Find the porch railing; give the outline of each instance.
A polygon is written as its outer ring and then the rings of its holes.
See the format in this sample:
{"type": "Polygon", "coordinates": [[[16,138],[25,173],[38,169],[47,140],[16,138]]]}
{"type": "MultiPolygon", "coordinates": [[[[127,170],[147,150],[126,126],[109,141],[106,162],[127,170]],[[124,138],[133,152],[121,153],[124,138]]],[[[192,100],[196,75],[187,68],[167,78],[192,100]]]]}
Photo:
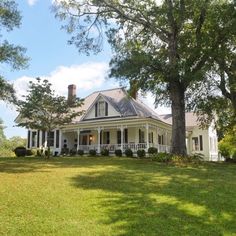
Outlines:
{"type": "MultiPolygon", "coordinates": [[[[147,148],[147,143],[128,143],[123,144],[123,150],[130,149],[134,152],[135,152],[138,150],[142,150],[142,149],[146,150],[147,148]]],[[[118,149],[122,149],[121,144],[101,144],[100,146],[100,150],[105,149],[110,150],[108,151],[113,152],[118,149]]],[[[153,147],[157,148],[158,152],[165,152],[169,153],[171,149],[171,147],[167,145],[163,145],[151,143],[150,142],[149,147],[153,147]]],[[[94,144],[96,145],[79,145],[79,149],[84,151],[87,152],[92,149],[98,151],[98,145],[94,144]]]]}

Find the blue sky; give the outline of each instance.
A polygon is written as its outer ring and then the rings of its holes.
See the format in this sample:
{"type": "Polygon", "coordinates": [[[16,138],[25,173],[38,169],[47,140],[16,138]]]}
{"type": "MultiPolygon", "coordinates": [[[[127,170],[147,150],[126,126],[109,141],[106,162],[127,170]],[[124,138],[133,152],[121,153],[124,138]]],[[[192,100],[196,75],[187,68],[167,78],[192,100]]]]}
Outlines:
{"type": "MultiPolygon", "coordinates": [[[[53,0],[22,0],[16,1],[18,4],[18,8],[22,16],[22,23],[20,28],[7,33],[3,33],[3,38],[14,44],[23,46],[27,48],[27,56],[30,57],[29,66],[26,70],[13,71],[6,65],[0,65],[0,73],[9,81],[13,83],[19,97],[26,93],[28,82],[38,77],[47,78],[52,84],[56,92],[66,96],[67,94],[67,86],[72,83],[77,85],[77,96],[82,97],[86,96],[92,92],[95,91],[119,86],[118,82],[110,79],[106,79],[109,61],[111,57],[111,52],[109,45],[105,44],[102,52],[97,55],[93,55],[87,56],[79,54],[75,46],[67,44],[67,40],[71,37],[65,31],[61,30],[61,22],[55,18],[50,8],[53,0]]],[[[7,137],[18,136],[26,137],[26,130],[15,126],[14,120],[17,115],[15,108],[11,105],[0,102],[0,118],[2,118],[6,127],[4,132],[7,137]]],[[[146,101],[152,106],[152,100],[150,94],[146,101]]]]}

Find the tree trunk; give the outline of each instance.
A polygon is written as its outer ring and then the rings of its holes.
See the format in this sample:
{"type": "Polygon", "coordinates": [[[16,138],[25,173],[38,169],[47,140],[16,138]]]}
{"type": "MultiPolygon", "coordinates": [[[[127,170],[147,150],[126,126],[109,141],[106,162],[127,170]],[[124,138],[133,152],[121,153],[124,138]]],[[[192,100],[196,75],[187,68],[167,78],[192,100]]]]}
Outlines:
{"type": "Polygon", "coordinates": [[[172,152],[173,154],[182,155],[187,155],[186,146],[186,137],[185,116],[185,90],[182,84],[178,82],[172,82],[170,85],[170,96],[172,104],[171,106],[172,112],[172,152]]]}

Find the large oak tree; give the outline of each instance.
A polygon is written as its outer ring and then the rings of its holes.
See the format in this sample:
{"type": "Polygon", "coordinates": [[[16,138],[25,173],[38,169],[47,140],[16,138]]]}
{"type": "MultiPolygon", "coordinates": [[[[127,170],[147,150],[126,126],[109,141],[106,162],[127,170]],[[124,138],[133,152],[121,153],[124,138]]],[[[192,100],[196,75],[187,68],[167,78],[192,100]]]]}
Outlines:
{"type": "Polygon", "coordinates": [[[186,155],[185,132],[186,134],[185,125],[186,91],[190,87],[197,81],[201,80],[212,60],[211,55],[212,49],[216,47],[219,42],[218,38],[212,38],[210,33],[212,25],[211,22],[217,7],[228,3],[230,1],[202,0],[197,1],[191,0],[165,0],[161,1],[153,0],[85,0],[81,1],[77,0],[58,0],[55,4],[56,16],[63,20],[68,20],[64,26],[72,36],[69,42],[75,44],[81,52],[89,53],[90,51],[99,52],[101,48],[105,32],[114,51],[114,56],[110,63],[111,67],[111,76],[132,81],[142,89],[153,91],[156,95],[157,101],[162,100],[170,102],[172,110],[173,121],[172,132],[172,152],[177,154],[186,155]]]}

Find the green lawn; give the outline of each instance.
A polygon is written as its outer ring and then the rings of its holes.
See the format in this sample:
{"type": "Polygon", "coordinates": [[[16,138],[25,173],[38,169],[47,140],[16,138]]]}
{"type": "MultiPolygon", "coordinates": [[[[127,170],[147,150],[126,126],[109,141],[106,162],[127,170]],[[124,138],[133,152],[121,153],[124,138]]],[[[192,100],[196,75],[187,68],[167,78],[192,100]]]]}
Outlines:
{"type": "Polygon", "coordinates": [[[208,163],[198,166],[180,167],[143,160],[120,158],[58,158],[47,161],[33,158],[20,159],[0,158],[0,235],[97,235],[197,235],[236,235],[236,165],[208,163]]]}

